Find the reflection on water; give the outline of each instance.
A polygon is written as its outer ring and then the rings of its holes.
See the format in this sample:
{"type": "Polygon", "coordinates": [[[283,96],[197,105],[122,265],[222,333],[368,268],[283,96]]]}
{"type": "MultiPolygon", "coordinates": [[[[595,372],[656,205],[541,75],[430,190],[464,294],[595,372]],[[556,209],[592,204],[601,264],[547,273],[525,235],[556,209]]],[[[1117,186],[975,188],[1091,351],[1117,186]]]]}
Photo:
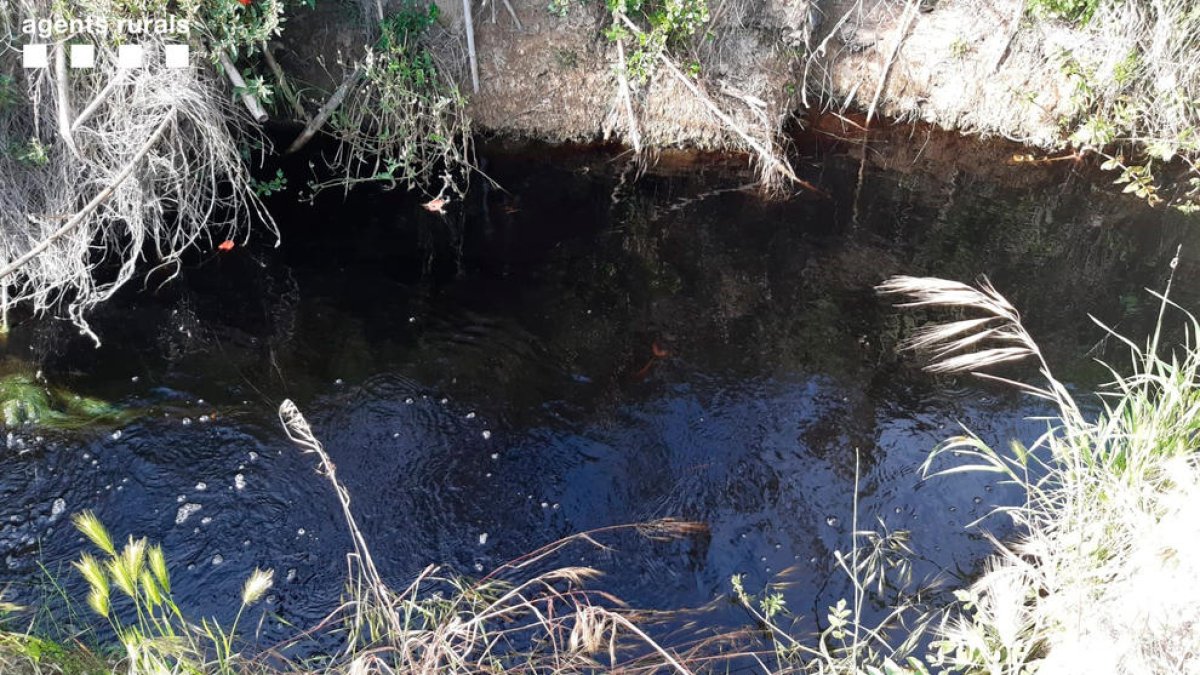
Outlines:
{"type": "MultiPolygon", "coordinates": [[[[41,359],[51,380],[146,413],[131,423],[64,436],[15,430],[0,460],[0,581],[24,602],[50,601],[37,569],[39,559],[77,594],[81,584],[67,565],[83,547],[66,516],[92,507],[117,535],[143,534],[164,542],[182,604],[200,615],[228,616],[243,578],[257,565],[279,573],[271,608],[292,623],[309,625],[337,603],[348,544],[334,497],[311,463],[286,443],[274,413],[284,396],[297,400],[336,462],[382,572],[400,584],[432,561],[471,575],[577,531],[668,516],[705,522],[708,534],[670,543],[616,536],[609,551],[569,548],[556,562],[584,562],[608,573],[601,586],[643,608],[701,607],[728,590],[730,575],[744,573],[750,590],[786,579],[789,607],[814,616],[847,590],[833,568],[833,552],[850,546],[857,461],[861,520],[912,530],[918,576],[969,574],[990,546],[969,523],[1020,495],[982,475],[920,481],[916,471],[929,449],[963,424],[993,442],[1038,435],[1037,408],[1009,393],[964,378],[928,378],[894,348],[922,317],[899,314],[875,297],[871,287],[891,273],[934,273],[967,279],[984,272],[1028,315],[1033,331],[1075,380],[1091,376],[1083,356],[1101,337],[1084,319],[1086,312],[1134,329],[1145,313],[1136,293],[1157,283],[1177,235],[1170,224],[1105,221],[1103,203],[1084,185],[1006,188],[961,177],[944,184],[914,175],[870,174],[851,204],[857,167],[834,156],[820,166],[819,179],[838,196],[766,202],[739,187],[747,178],[725,167],[710,176],[698,168],[630,183],[604,159],[584,157],[556,165],[501,155],[487,169],[506,189],[481,190],[444,220],[393,194],[278,208],[286,246],[280,251],[251,247],[197,261],[176,283],[114,301],[94,322],[105,343],[98,351],[47,326],[25,326],[11,339],[9,352],[41,359]]],[[[731,606],[719,603],[700,620],[717,626],[744,622],[731,606]]],[[[1006,523],[993,518],[984,526],[1002,535],[1006,523]]],[[[1182,287],[1195,288],[1186,263],[1182,287]]]]}

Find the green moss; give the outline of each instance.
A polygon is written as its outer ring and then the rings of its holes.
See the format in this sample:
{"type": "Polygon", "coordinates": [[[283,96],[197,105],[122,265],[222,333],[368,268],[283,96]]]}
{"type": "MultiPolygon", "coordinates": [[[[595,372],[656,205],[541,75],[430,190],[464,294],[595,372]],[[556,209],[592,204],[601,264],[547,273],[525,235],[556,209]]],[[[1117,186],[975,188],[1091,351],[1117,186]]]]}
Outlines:
{"type": "Polygon", "coordinates": [[[130,413],[102,400],[77,394],[64,388],[52,387],[36,374],[30,372],[27,365],[15,360],[8,360],[0,364],[0,419],[8,428],[27,424],[56,429],[76,429],[95,423],[118,423],[127,418],[130,413]]]}

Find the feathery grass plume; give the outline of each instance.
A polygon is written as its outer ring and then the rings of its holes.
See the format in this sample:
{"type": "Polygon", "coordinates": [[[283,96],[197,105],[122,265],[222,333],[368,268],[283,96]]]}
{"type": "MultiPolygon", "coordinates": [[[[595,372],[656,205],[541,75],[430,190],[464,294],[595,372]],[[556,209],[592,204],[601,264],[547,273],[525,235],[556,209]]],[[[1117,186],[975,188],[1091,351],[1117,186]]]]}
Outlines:
{"type": "Polygon", "coordinates": [[[247,606],[255,605],[273,585],[274,574],[274,570],[264,570],[256,568],[249,578],[245,582],[241,593],[242,603],[247,606]]]}
{"type": "Polygon", "coordinates": [[[148,566],[153,575],[155,580],[164,593],[171,594],[171,585],[164,554],[160,545],[153,545],[148,550],[147,556],[148,566]]]}
{"type": "Polygon", "coordinates": [[[111,538],[107,530],[92,511],[88,510],[77,514],[72,519],[75,527],[99,548],[104,552],[110,555],[115,555],[116,551],[111,538]]]}
{"type": "MultiPolygon", "coordinates": [[[[1200,585],[1200,460],[1196,452],[1200,426],[1200,322],[1169,299],[1173,272],[1163,293],[1152,293],[1160,301],[1158,320],[1150,337],[1142,345],[1100,324],[1103,329],[1128,349],[1130,359],[1125,367],[1109,366],[1114,381],[1100,390],[1100,411],[1086,419],[1062,382],[1055,379],[1017,316],[992,288],[975,289],[944,281],[905,278],[888,282],[882,289],[909,295],[916,305],[945,304],[957,309],[979,311],[996,321],[923,330],[917,339],[939,359],[969,337],[988,332],[973,344],[985,345],[999,335],[1040,360],[1044,385],[1015,384],[1058,405],[1058,416],[1047,421],[1047,430],[1029,447],[1014,442],[1007,453],[997,452],[972,433],[948,440],[933,451],[924,469],[929,476],[934,460],[952,450],[967,463],[939,473],[978,470],[997,472],[1026,490],[1025,504],[1004,509],[1022,533],[1013,542],[995,542],[997,552],[976,584],[959,593],[959,602],[941,624],[934,664],[964,671],[1015,675],[1032,672],[1117,672],[1162,673],[1200,672],[1200,585]],[[1183,314],[1184,333],[1179,345],[1165,346],[1165,319],[1170,308],[1183,314]]],[[[982,357],[976,367],[986,367],[993,362],[982,357]]]]}

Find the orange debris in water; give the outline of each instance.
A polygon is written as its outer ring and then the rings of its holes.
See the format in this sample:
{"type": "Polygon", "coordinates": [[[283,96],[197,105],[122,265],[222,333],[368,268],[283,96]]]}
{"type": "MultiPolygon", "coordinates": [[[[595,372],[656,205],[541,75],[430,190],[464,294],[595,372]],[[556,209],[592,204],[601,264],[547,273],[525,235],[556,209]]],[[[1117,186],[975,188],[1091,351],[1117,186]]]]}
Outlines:
{"type": "Polygon", "coordinates": [[[235,242],[231,240],[226,240],[217,246],[218,249],[222,251],[228,251],[232,250],[235,246],[235,242]]]}

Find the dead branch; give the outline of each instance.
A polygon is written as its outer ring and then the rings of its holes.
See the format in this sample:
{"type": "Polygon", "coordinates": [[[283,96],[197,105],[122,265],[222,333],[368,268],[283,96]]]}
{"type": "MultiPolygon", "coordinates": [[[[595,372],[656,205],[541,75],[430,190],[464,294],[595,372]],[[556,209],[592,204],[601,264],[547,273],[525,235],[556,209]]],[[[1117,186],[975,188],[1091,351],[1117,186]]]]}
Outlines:
{"type": "Polygon", "coordinates": [[[27,252],[0,270],[0,279],[6,278],[47,249],[57,240],[70,232],[84,222],[91,213],[113,195],[116,190],[132,173],[140,162],[161,138],[175,117],[176,110],[172,108],[156,129],[131,160],[117,175],[109,185],[95,196],[62,226],[27,252]]]}
{"type": "Polygon", "coordinates": [[[867,126],[869,126],[884,89],[892,67],[905,40],[918,12],[920,0],[909,0],[905,9],[905,20],[901,27],[892,51],[881,72],[873,98],[869,107],[866,119],[867,126]]]}
{"type": "Polygon", "coordinates": [[[288,148],[284,154],[291,154],[301,150],[323,126],[357,84],[363,73],[363,69],[360,64],[349,74],[311,120],[288,148]]]}
{"type": "Polygon", "coordinates": [[[226,75],[234,87],[236,91],[241,90],[241,100],[254,119],[260,123],[267,121],[269,115],[255,96],[246,90],[246,83],[226,53],[222,51],[218,53],[218,58],[226,75]]]}

